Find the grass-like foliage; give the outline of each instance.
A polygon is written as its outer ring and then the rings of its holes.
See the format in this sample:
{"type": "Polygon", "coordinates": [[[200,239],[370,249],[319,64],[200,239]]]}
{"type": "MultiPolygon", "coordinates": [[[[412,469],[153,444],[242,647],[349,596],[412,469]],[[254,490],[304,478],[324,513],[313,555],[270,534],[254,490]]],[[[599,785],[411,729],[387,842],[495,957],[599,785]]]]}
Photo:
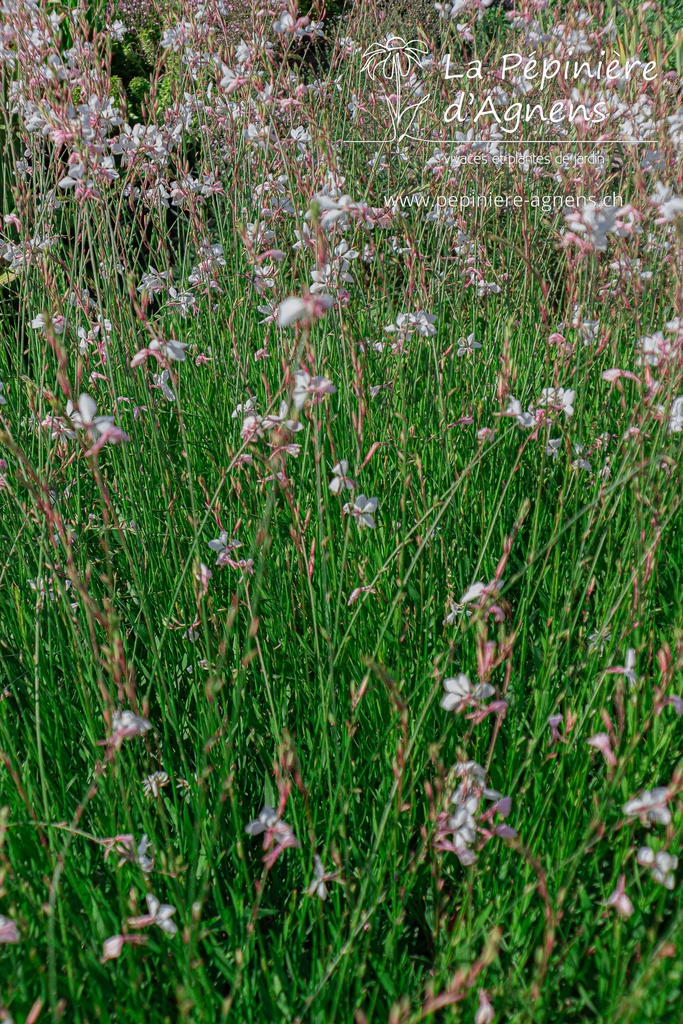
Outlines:
{"type": "MultiPolygon", "coordinates": [[[[365,46],[385,41],[398,13],[365,0],[331,19],[286,8],[233,11],[229,2],[111,8],[9,0],[0,8],[2,183],[0,337],[0,1019],[6,1022],[391,1022],[679,1022],[683,945],[678,853],[683,825],[683,543],[681,497],[683,286],[681,47],[675,8],[522,4],[446,3],[406,27],[424,50],[401,95],[423,103],[410,138],[392,141],[392,85],[363,63],[365,46]],[[554,141],[526,146],[540,126],[522,123],[511,137],[490,118],[446,124],[441,114],[460,86],[444,77],[443,55],[494,70],[505,52],[566,57],[571,51],[655,60],[659,76],[612,85],[593,77],[553,84],[562,102],[609,103],[608,123],[565,125],[554,141]],[[505,165],[495,156],[606,153],[604,161],[505,165]],[[520,195],[520,207],[462,206],[461,195],[520,195]],[[595,203],[561,208],[552,198],[591,194],[595,203]]],[[[468,81],[473,108],[494,88],[503,107],[525,93],[522,79],[468,81]]]]}

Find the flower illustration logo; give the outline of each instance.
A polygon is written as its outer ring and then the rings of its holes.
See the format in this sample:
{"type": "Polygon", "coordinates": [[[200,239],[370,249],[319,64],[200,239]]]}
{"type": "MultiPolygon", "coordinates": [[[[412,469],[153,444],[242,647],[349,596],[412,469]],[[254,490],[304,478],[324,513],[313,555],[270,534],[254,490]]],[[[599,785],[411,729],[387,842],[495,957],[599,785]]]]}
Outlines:
{"type": "Polygon", "coordinates": [[[390,82],[394,88],[386,97],[392,121],[394,141],[398,142],[407,137],[419,109],[429,98],[429,94],[423,96],[416,102],[404,104],[404,94],[411,98],[415,93],[415,81],[416,69],[421,67],[427,51],[420,40],[412,40],[407,42],[401,37],[389,35],[384,42],[371,44],[363,54],[362,71],[367,73],[373,81],[381,80],[387,87],[390,82]]]}

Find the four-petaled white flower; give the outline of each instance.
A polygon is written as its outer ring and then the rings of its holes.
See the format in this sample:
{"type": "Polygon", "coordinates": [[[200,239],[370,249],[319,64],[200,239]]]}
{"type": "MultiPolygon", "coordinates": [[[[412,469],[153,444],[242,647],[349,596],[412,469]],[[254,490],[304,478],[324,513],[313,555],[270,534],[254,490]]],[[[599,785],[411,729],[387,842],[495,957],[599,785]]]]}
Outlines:
{"type": "Polygon", "coordinates": [[[264,835],[263,844],[263,849],[267,851],[272,845],[273,849],[263,859],[268,869],[272,866],[283,851],[288,848],[299,848],[299,843],[290,825],[286,822],[280,819],[275,809],[269,805],[263,805],[258,817],[250,822],[245,827],[245,831],[251,836],[264,835]]]}
{"type": "Polygon", "coordinates": [[[519,400],[511,396],[505,413],[504,415],[515,418],[520,427],[527,429],[533,427],[536,421],[535,417],[532,411],[525,412],[519,400]]]}
{"type": "Polygon", "coordinates": [[[348,514],[352,515],[357,520],[359,527],[364,527],[375,528],[374,514],[378,505],[378,500],[376,497],[368,498],[363,494],[359,494],[352,506],[350,502],[343,506],[343,511],[348,514]]]}
{"type": "Polygon", "coordinates": [[[128,924],[134,928],[142,928],[155,924],[163,931],[171,937],[177,933],[178,929],[172,917],[176,912],[176,906],[161,903],[152,893],[146,893],[146,900],[149,914],[138,917],[128,919],[128,924]]]}
{"type": "Polygon", "coordinates": [[[668,825],[672,819],[671,813],[667,805],[671,799],[671,793],[667,787],[658,787],[652,790],[644,790],[636,797],[627,802],[623,807],[623,813],[628,816],[639,817],[642,822],[658,823],[668,825]]]}
{"type": "MultiPolygon", "coordinates": [[[[78,405],[74,406],[70,400],[67,404],[66,414],[75,431],[86,430],[95,444],[86,454],[96,454],[106,442],[116,443],[129,440],[128,435],[115,426],[113,416],[97,416],[97,404],[88,394],[81,394],[78,400],[78,405]]],[[[73,438],[76,434],[71,430],[67,430],[65,435],[73,438]]]]}
{"type": "Polygon", "coordinates": [[[305,891],[310,896],[317,895],[322,901],[326,900],[328,892],[326,883],[330,881],[339,881],[339,872],[335,872],[331,874],[325,872],[324,866],[322,861],[318,854],[314,854],[314,859],[313,880],[305,891]]]}
{"type": "Polygon", "coordinates": [[[413,313],[399,313],[395,322],[384,328],[385,332],[397,334],[398,346],[399,351],[412,334],[416,333],[424,337],[434,336],[436,332],[436,316],[426,313],[423,309],[413,313]]]}
{"type": "Polygon", "coordinates": [[[566,418],[572,417],[574,410],[573,404],[576,396],[575,390],[561,388],[546,388],[542,390],[539,400],[539,405],[544,406],[551,406],[559,408],[564,414],[566,418]]]}
{"type": "Polygon", "coordinates": [[[278,818],[274,808],[269,805],[264,805],[259,813],[258,818],[253,820],[245,827],[245,831],[251,836],[255,836],[263,833],[268,829],[276,826],[278,822],[278,818]]]}
{"type": "Polygon", "coordinates": [[[355,486],[354,481],[347,476],[348,470],[348,461],[342,458],[332,469],[333,477],[329,482],[328,487],[331,492],[337,494],[343,489],[353,490],[355,486]]]}
{"type": "Polygon", "coordinates": [[[326,395],[336,393],[337,389],[328,378],[321,376],[311,376],[306,370],[297,370],[294,375],[295,382],[293,394],[293,401],[297,410],[301,410],[308,401],[315,403],[322,401],[326,395]]]}
{"type": "Polygon", "coordinates": [[[288,418],[289,412],[289,403],[286,401],[281,401],[278,414],[272,413],[263,417],[260,423],[261,429],[276,430],[282,430],[283,428],[290,433],[295,433],[303,429],[303,424],[297,419],[288,418]]]}
{"type": "Polygon", "coordinates": [[[216,564],[222,566],[228,564],[234,567],[235,563],[231,554],[243,545],[237,538],[230,539],[230,535],[225,531],[221,531],[219,537],[208,542],[208,546],[214,551],[218,552],[216,564]]]}
{"type": "Polygon", "coordinates": [[[473,331],[465,338],[460,338],[458,342],[459,347],[457,351],[457,356],[460,357],[473,354],[475,350],[483,348],[480,342],[475,341],[475,335],[473,331]]]}
{"type": "Polygon", "coordinates": [[[164,771],[156,771],[144,779],[142,784],[144,793],[149,796],[158,797],[162,788],[168,785],[170,781],[168,774],[164,771]]]}
{"type": "Polygon", "coordinates": [[[150,355],[160,360],[163,358],[169,361],[185,361],[186,356],[185,351],[189,343],[180,342],[175,339],[170,339],[164,342],[158,339],[153,339],[149,346],[138,351],[132,359],[130,364],[133,369],[145,361],[150,355]]]}
{"type": "Polygon", "coordinates": [[[444,678],[443,683],[445,693],[440,702],[440,706],[445,710],[459,713],[472,704],[477,704],[495,693],[494,687],[487,683],[478,683],[473,686],[468,676],[462,672],[455,677],[444,678]]]}
{"type": "Polygon", "coordinates": [[[151,727],[151,723],[146,719],[136,715],[130,710],[114,711],[112,715],[112,735],[109,742],[116,747],[120,747],[124,739],[128,739],[142,735],[148,731],[151,727]]]}
{"type": "Polygon", "coordinates": [[[45,330],[49,323],[56,335],[61,335],[64,331],[66,327],[66,319],[63,315],[47,316],[43,313],[39,313],[30,323],[31,328],[35,330],[45,330]]]}
{"type": "Polygon", "coordinates": [[[667,889],[672,890],[675,885],[675,877],[673,873],[676,869],[678,864],[678,858],[664,851],[655,852],[648,846],[643,846],[637,851],[636,860],[640,865],[648,868],[653,878],[667,889]]]}

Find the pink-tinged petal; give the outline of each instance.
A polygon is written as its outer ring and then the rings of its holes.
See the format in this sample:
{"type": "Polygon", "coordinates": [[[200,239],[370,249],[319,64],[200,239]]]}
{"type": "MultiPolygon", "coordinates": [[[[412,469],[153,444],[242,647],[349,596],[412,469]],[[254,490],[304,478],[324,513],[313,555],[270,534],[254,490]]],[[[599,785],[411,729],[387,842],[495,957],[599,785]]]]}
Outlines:
{"type": "Polygon", "coordinates": [[[124,944],[124,937],[121,935],[115,935],[106,939],[103,944],[103,950],[102,961],[119,958],[122,952],[124,944]]]}
{"type": "Polygon", "coordinates": [[[156,919],[154,914],[149,914],[133,918],[128,918],[127,922],[129,926],[137,929],[147,927],[154,923],[156,919]]]}
{"type": "Polygon", "coordinates": [[[509,839],[516,839],[518,835],[517,831],[504,824],[499,824],[494,827],[493,834],[499,837],[509,839]]]}
{"type": "Polygon", "coordinates": [[[442,698],[440,702],[441,708],[447,711],[451,711],[462,703],[462,699],[455,694],[447,693],[442,698]]]}
{"type": "Polygon", "coordinates": [[[503,818],[508,816],[511,811],[511,797],[503,797],[495,803],[491,809],[494,812],[498,814],[503,818]]]}
{"type": "Polygon", "coordinates": [[[588,744],[601,752],[608,764],[612,767],[616,767],[617,760],[612,750],[610,738],[608,734],[604,733],[600,733],[595,735],[587,740],[588,744]]]}
{"type": "Polygon", "coordinates": [[[606,906],[613,906],[622,917],[629,917],[634,913],[634,908],[632,903],[625,891],[625,874],[622,873],[618,880],[617,886],[609,897],[606,902],[606,906]]]}
{"type": "Polygon", "coordinates": [[[0,944],[17,944],[20,940],[20,935],[16,923],[10,918],[0,915],[0,944]]]}

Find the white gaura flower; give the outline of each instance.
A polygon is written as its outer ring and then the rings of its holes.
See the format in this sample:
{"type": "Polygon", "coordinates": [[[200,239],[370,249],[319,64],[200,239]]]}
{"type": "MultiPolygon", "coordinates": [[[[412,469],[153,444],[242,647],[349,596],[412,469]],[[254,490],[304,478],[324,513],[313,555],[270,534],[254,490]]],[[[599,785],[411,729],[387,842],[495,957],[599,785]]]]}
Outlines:
{"type": "Polygon", "coordinates": [[[264,436],[262,428],[262,417],[255,413],[251,413],[244,418],[241,430],[241,435],[244,440],[250,443],[264,436]]]}
{"type": "Polygon", "coordinates": [[[655,854],[654,863],[651,870],[652,876],[656,881],[671,891],[675,885],[675,877],[673,873],[676,869],[678,865],[678,857],[663,851],[661,851],[655,854]]]}
{"type": "Polygon", "coordinates": [[[334,394],[337,390],[330,380],[323,376],[312,377],[306,370],[299,370],[294,373],[295,384],[293,394],[293,401],[297,410],[301,410],[307,402],[319,403],[328,394],[334,394]]]}
{"type": "Polygon", "coordinates": [[[519,426],[526,429],[533,427],[536,422],[534,414],[530,411],[525,412],[520,401],[511,396],[509,400],[505,415],[515,418],[519,426]]]}
{"type": "Polygon", "coordinates": [[[359,527],[364,527],[375,528],[374,514],[378,506],[378,500],[376,497],[368,498],[363,494],[359,494],[352,506],[350,502],[343,506],[343,511],[348,514],[352,515],[357,520],[359,527]]]}
{"type": "Polygon", "coordinates": [[[142,735],[151,729],[151,724],[147,719],[136,715],[130,710],[114,711],[112,715],[112,734],[109,743],[119,748],[124,740],[142,735]]]}
{"type": "Polygon", "coordinates": [[[168,369],[164,369],[160,374],[153,374],[153,387],[160,389],[165,399],[170,402],[175,402],[175,393],[168,383],[170,376],[168,369]]]}
{"type": "Polygon", "coordinates": [[[633,914],[634,908],[632,903],[625,890],[625,874],[622,873],[619,877],[617,885],[615,889],[607,899],[605,905],[616,909],[620,916],[627,918],[633,914]]]}
{"type": "Polygon", "coordinates": [[[445,710],[459,713],[472,704],[476,704],[494,694],[494,689],[489,683],[479,683],[473,686],[468,676],[462,672],[455,677],[444,678],[443,684],[445,693],[440,702],[440,706],[445,710]]]}
{"type": "Polygon", "coordinates": [[[158,272],[154,266],[150,265],[148,273],[142,273],[141,283],[136,290],[141,293],[146,292],[151,295],[161,291],[168,287],[168,284],[170,275],[168,271],[158,272]]]}
{"type": "Polygon", "coordinates": [[[434,336],[436,332],[436,316],[426,313],[423,309],[413,313],[399,313],[395,322],[384,328],[385,332],[397,334],[399,349],[414,332],[425,337],[434,336]]]}
{"type": "Polygon", "coordinates": [[[45,330],[49,323],[56,335],[60,335],[64,332],[66,325],[66,318],[62,315],[57,315],[53,317],[48,317],[43,313],[39,313],[30,323],[31,328],[35,330],[45,330]]]}
{"type": "Polygon", "coordinates": [[[268,829],[276,826],[279,820],[275,810],[269,805],[264,805],[259,813],[258,818],[254,819],[245,826],[245,831],[252,837],[263,833],[268,829]]]}
{"type": "Polygon", "coordinates": [[[236,406],[231,415],[231,419],[236,419],[244,415],[246,415],[254,411],[257,407],[258,403],[256,399],[250,396],[244,403],[240,403],[236,406]]]}
{"type": "Polygon", "coordinates": [[[158,771],[153,773],[144,779],[142,784],[144,793],[149,796],[158,797],[162,788],[168,785],[170,781],[168,774],[164,771],[158,771]]]}
{"type": "Polygon", "coordinates": [[[238,549],[242,547],[242,543],[235,537],[231,539],[227,531],[221,531],[219,537],[208,542],[208,545],[212,550],[218,552],[217,557],[216,564],[221,567],[227,564],[235,568],[237,564],[233,557],[233,553],[238,549]]]}
{"type": "Polygon", "coordinates": [[[679,433],[683,431],[683,396],[679,396],[672,402],[669,419],[668,433],[679,433]]]}
{"type": "Polygon", "coordinates": [[[609,674],[622,674],[628,682],[631,687],[635,686],[637,681],[637,677],[635,669],[636,663],[636,653],[634,648],[628,648],[626,652],[626,657],[624,666],[618,666],[610,667],[605,671],[609,674]]]}
{"type": "Polygon", "coordinates": [[[458,342],[459,347],[457,351],[457,356],[460,357],[473,354],[475,350],[482,348],[482,344],[476,341],[474,331],[465,338],[460,338],[458,342]]]}
{"type": "Polygon", "coordinates": [[[276,33],[281,34],[289,33],[293,35],[296,31],[296,23],[290,12],[285,11],[280,14],[278,19],[273,22],[273,29],[276,33]]]}
{"type": "Polygon", "coordinates": [[[252,820],[244,829],[251,837],[264,834],[263,847],[266,851],[273,847],[270,853],[263,858],[264,863],[270,869],[283,851],[288,848],[296,848],[300,845],[290,825],[279,818],[275,809],[268,805],[264,805],[261,810],[257,819],[252,820]]]}
{"type": "Polygon", "coordinates": [[[460,600],[459,604],[464,605],[479,599],[481,595],[486,588],[486,586],[483,582],[479,581],[471,585],[463,595],[460,600]]]}
{"type": "Polygon", "coordinates": [[[289,412],[289,403],[286,401],[281,401],[278,414],[271,413],[264,416],[261,422],[262,429],[275,430],[280,430],[285,429],[290,433],[295,433],[303,429],[303,424],[297,419],[288,418],[289,412]]]}
{"type": "Polygon", "coordinates": [[[353,490],[355,486],[354,481],[347,476],[348,470],[348,461],[344,459],[338,462],[332,469],[333,476],[328,485],[330,491],[336,494],[344,489],[353,490]]]}
{"type": "Polygon", "coordinates": [[[462,596],[459,602],[449,601],[451,610],[444,621],[445,626],[451,624],[457,621],[458,616],[465,612],[468,616],[472,614],[466,606],[478,600],[486,592],[491,595],[496,595],[503,584],[503,581],[494,579],[488,584],[478,581],[472,584],[462,596]]]}
{"type": "Polygon", "coordinates": [[[114,837],[105,841],[106,848],[105,861],[112,850],[119,855],[118,869],[127,863],[133,863],[138,865],[144,874],[150,874],[154,866],[154,861],[148,852],[153,848],[145,832],[136,846],[133,835],[125,834],[114,837]]]}
{"type": "Polygon", "coordinates": [[[88,394],[82,394],[78,400],[78,407],[71,401],[67,401],[67,415],[77,430],[92,430],[96,432],[113,424],[114,416],[97,416],[97,405],[94,399],[88,394]]]}
{"type": "Polygon", "coordinates": [[[538,404],[542,406],[553,406],[561,409],[567,419],[575,413],[573,405],[576,395],[575,391],[570,389],[558,388],[544,388],[541,393],[538,404]]]}
{"type": "Polygon", "coordinates": [[[316,294],[305,298],[289,297],[280,304],[278,311],[278,324],[282,327],[290,326],[296,322],[300,322],[307,325],[323,316],[332,306],[334,302],[333,297],[327,294],[316,294]]]}
{"type": "MultiPolygon", "coordinates": [[[[113,416],[97,416],[97,404],[88,394],[81,394],[76,408],[70,400],[67,404],[66,415],[76,431],[87,430],[94,441],[100,440],[99,444],[94,447],[98,448],[107,441],[117,442],[116,441],[130,440],[125,433],[115,426],[113,416]]],[[[68,431],[67,436],[75,436],[72,432],[68,431]]]]}
{"type": "Polygon", "coordinates": [[[215,551],[220,551],[224,549],[228,543],[229,539],[229,534],[225,531],[221,531],[218,538],[213,539],[208,542],[209,548],[215,551]]]}
{"type": "Polygon", "coordinates": [[[146,900],[149,913],[140,917],[128,919],[128,924],[134,928],[142,928],[155,924],[163,931],[171,937],[177,933],[178,929],[172,917],[176,912],[175,906],[161,903],[152,893],[146,893],[146,900]]]}
{"type": "Polygon", "coordinates": [[[165,342],[154,339],[147,348],[138,351],[131,361],[130,366],[134,368],[140,365],[151,355],[160,360],[160,357],[169,361],[185,361],[185,350],[189,344],[172,339],[165,342]]]}
{"type": "Polygon", "coordinates": [[[314,877],[312,881],[305,891],[310,896],[317,895],[322,901],[326,900],[328,892],[326,883],[330,881],[340,881],[338,871],[331,874],[326,873],[321,859],[318,854],[314,854],[314,877]]]}
{"type": "MultiPolygon", "coordinates": [[[[495,1018],[495,1012],[486,992],[482,989],[479,989],[479,1005],[475,1014],[474,1020],[474,1024],[492,1024],[495,1018]]],[[[456,27],[458,31],[462,31],[465,26],[457,25],[456,27]]],[[[470,34],[469,39],[473,38],[470,34]]],[[[464,38],[468,37],[463,34],[464,38]]]]}
{"type": "Polygon", "coordinates": [[[644,823],[657,823],[668,825],[672,819],[671,813],[667,805],[671,799],[671,793],[667,787],[658,787],[652,790],[644,790],[636,797],[627,802],[623,807],[623,813],[628,816],[638,817],[644,823]]]}
{"type": "Polygon", "coordinates": [[[671,223],[683,213],[683,198],[678,196],[674,196],[659,204],[659,215],[654,222],[656,225],[671,223]]]}
{"type": "Polygon", "coordinates": [[[673,873],[676,869],[678,864],[678,858],[664,851],[655,853],[649,846],[643,846],[637,851],[636,860],[640,865],[649,869],[653,879],[671,891],[675,885],[675,877],[673,873]]]}
{"type": "Polygon", "coordinates": [[[675,342],[671,339],[666,337],[661,330],[645,336],[639,339],[638,346],[640,354],[636,363],[641,366],[644,362],[652,366],[659,366],[659,364],[665,362],[674,354],[676,347],[675,342]]]}
{"type": "Polygon", "coordinates": [[[17,944],[20,940],[20,935],[16,923],[10,918],[0,915],[0,944],[17,944]]]}
{"type": "Polygon", "coordinates": [[[117,42],[122,42],[125,35],[129,30],[121,20],[114,20],[109,28],[110,37],[117,42]]]}

